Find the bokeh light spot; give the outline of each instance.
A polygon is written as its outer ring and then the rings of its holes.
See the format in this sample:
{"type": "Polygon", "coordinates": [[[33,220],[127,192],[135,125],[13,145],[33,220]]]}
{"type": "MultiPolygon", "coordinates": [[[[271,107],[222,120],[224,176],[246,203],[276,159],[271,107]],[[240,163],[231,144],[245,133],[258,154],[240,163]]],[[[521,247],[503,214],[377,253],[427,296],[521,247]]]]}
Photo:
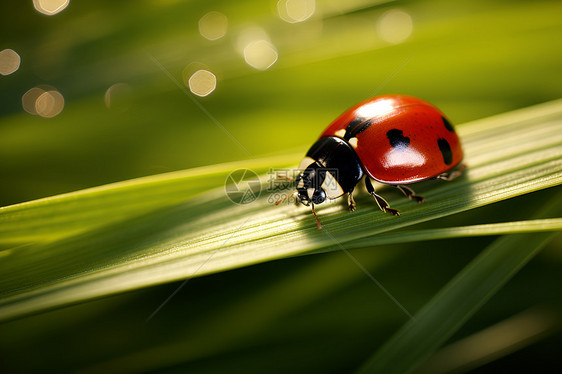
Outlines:
{"type": "Polygon", "coordinates": [[[228,21],[227,17],[223,14],[215,11],[211,11],[203,16],[199,21],[199,31],[202,36],[209,40],[216,40],[222,38],[226,34],[228,25],[228,21]]]}
{"type": "Polygon", "coordinates": [[[39,87],[33,87],[25,93],[22,97],[22,105],[24,110],[29,113],[33,115],[37,115],[37,110],[36,112],[35,106],[37,99],[46,91],[39,87]]]}
{"type": "Polygon", "coordinates": [[[37,99],[35,105],[35,110],[39,116],[47,118],[51,118],[61,113],[64,107],[64,99],[62,95],[57,91],[48,91],[41,94],[37,99]]]}
{"type": "Polygon", "coordinates": [[[48,15],[54,15],[60,12],[66,8],[69,4],[69,0],[33,0],[33,3],[36,10],[43,14],[48,15]]]}
{"type": "Polygon", "coordinates": [[[105,93],[104,100],[105,104],[108,109],[119,110],[125,110],[129,108],[131,103],[131,97],[132,91],[131,87],[127,84],[123,83],[116,83],[107,89],[105,93]]]}
{"type": "Polygon", "coordinates": [[[401,10],[393,9],[384,13],[378,20],[377,27],[378,34],[380,38],[390,43],[397,44],[403,42],[411,36],[413,29],[413,24],[411,15],[401,10]]]}
{"type": "Polygon", "coordinates": [[[255,40],[246,45],[243,52],[245,61],[251,66],[256,69],[261,70],[265,70],[272,66],[276,62],[278,58],[278,53],[274,46],[269,42],[265,40],[255,40]]]}
{"type": "Polygon", "coordinates": [[[315,0],[279,0],[277,4],[278,13],[280,18],[285,21],[289,23],[293,23],[302,22],[310,18],[314,14],[316,7],[315,0]]]}
{"type": "Polygon", "coordinates": [[[236,46],[237,51],[242,55],[244,54],[244,50],[248,44],[256,40],[265,40],[270,41],[268,34],[261,27],[255,26],[248,26],[241,31],[237,37],[236,46]]]}
{"type": "Polygon", "coordinates": [[[47,118],[53,117],[61,113],[64,107],[64,97],[53,87],[45,85],[41,85],[28,90],[22,97],[22,105],[25,111],[33,115],[38,115],[47,118]]]}
{"type": "Polygon", "coordinates": [[[194,73],[199,70],[202,70],[211,71],[211,69],[208,65],[198,61],[193,61],[188,64],[182,71],[182,80],[185,86],[189,88],[189,80],[194,73]]]}
{"type": "Polygon", "coordinates": [[[0,74],[5,76],[13,73],[19,69],[20,64],[21,60],[19,54],[14,51],[15,50],[9,49],[5,49],[0,52],[0,74]]]}
{"type": "Polygon", "coordinates": [[[188,83],[189,88],[192,93],[201,97],[207,96],[215,90],[217,81],[216,76],[212,73],[206,70],[198,70],[189,78],[188,83]]]}

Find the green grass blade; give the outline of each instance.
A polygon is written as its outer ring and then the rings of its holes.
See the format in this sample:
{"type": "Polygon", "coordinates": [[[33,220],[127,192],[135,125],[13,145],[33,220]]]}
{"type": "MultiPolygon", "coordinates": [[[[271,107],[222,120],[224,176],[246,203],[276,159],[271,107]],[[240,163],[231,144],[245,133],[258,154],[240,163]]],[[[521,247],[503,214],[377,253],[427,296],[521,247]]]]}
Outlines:
{"type": "Polygon", "coordinates": [[[49,241],[121,220],[180,203],[219,185],[223,184],[229,173],[240,168],[251,168],[259,173],[265,172],[273,165],[293,163],[299,155],[281,156],[234,162],[157,175],[120,182],[70,193],[0,208],[0,244],[15,244],[36,241],[49,241]]]}
{"type": "MultiPolygon", "coordinates": [[[[356,240],[464,211],[557,185],[562,184],[562,100],[518,111],[519,115],[507,114],[459,128],[465,149],[469,169],[465,176],[451,183],[432,181],[425,185],[426,204],[415,204],[405,199],[397,199],[393,206],[401,210],[402,216],[398,218],[380,213],[365,193],[357,197],[359,209],[351,215],[339,202],[319,208],[320,219],[331,235],[317,230],[309,211],[303,207],[287,206],[273,207],[265,193],[253,204],[235,205],[225,197],[222,181],[214,182],[217,189],[182,203],[160,209],[126,214],[118,222],[112,219],[117,213],[114,205],[100,204],[94,228],[47,243],[36,243],[4,250],[0,259],[0,296],[0,319],[13,318],[21,315],[76,302],[167,282],[221,271],[316,250],[334,248],[334,239],[346,246],[356,240]],[[510,127],[510,132],[497,130],[510,127]]],[[[47,217],[57,214],[42,206],[42,218],[24,216],[14,228],[25,226],[13,237],[24,242],[40,241],[34,225],[49,227],[53,232],[57,232],[57,223],[49,223],[47,217]]],[[[56,200],[69,210],[64,223],[90,201],[85,199],[71,207],[66,195],[56,200]]],[[[4,222],[17,221],[19,210],[27,207],[23,204],[4,209],[9,212],[4,222]]],[[[151,194],[151,188],[145,186],[147,191],[127,203],[131,208],[136,201],[141,205],[151,194]]],[[[143,181],[133,181],[127,188],[143,187],[143,181]]],[[[107,188],[99,198],[111,195],[113,189],[107,188]]],[[[272,160],[257,160],[261,166],[272,160]]],[[[164,176],[158,189],[167,183],[164,176]]]]}
{"type": "Polygon", "coordinates": [[[387,234],[356,240],[348,244],[347,249],[391,244],[411,242],[417,242],[427,240],[446,239],[466,237],[513,234],[537,232],[562,231],[562,218],[555,218],[551,219],[544,219],[517,221],[502,223],[486,224],[434,229],[401,231],[396,233],[387,234]]]}
{"type": "MultiPolygon", "coordinates": [[[[449,338],[534,256],[545,245],[557,234],[548,233],[530,233],[506,236],[496,240],[459,273],[452,280],[388,341],[369,360],[361,369],[359,373],[407,373],[412,372],[426,361],[435,350],[449,338]]],[[[555,204],[549,204],[538,216],[562,213],[562,199],[558,198],[555,204]]]]}
{"type": "Polygon", "coordinates": [[[420,373],[435,374],[457,372],[467,372],[514,353],[551,336],[554,332],[558,330],[559,324],[556,311],[548,306],[533,307],[508,318],[444,347],[434,354],[420,370],[420,373]]]}
{"type": "MultiPolygon", "coordinates": [[[[229,163],[157,175],[111,184],[6,207],[0,207],[0,244],[16,244],[52,240],[128,218],[138,216],[144,213],[183,202],[207,190],[222,185],[227,174],[238,168],[250,168],[257,172],[264,172],[272,166],[290,165],[296,163],[302,153],[229,163]]],[[[472,148],[471,164],[484,162],[493,155],[491,151],[501,154],[514,155],[537,149],[537,145],[525,140],[529,140],[528,124],[540,121],[546,122],[559,120],[562,100],[524,109],[463,125],[459,129],[466,147],[472,148]],[[511,144],[502,139],[502,134],[509,128],[511,144]],[[512,149],[508,152],[501,147],[519,148],[517,152],[512,149]]],[[[547,127],[542,131],[536,128],[533,132],[535,138],[551,134],[553,128],[547,127]]],[[[549,139],[550,143],[560,141],[560,132],[549,139]]]]}

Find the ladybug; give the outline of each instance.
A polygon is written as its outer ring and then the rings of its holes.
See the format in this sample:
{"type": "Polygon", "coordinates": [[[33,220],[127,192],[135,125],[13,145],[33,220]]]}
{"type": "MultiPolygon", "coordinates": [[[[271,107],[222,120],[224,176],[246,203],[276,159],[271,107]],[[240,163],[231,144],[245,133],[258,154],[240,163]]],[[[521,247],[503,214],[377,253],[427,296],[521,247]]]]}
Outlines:
{"type": "Polygon", "coordinates": [[[429,103],[418,98],[402,95],[384,95],[374,97],[359,103],[343,113],[328,126],[309,150],[299,166],[299,173],[295,181],[297,201],[311,207],[319,230],[321,226],[314,209],[314,204],[320,204],[327,199],[335,199],[347,194],[348,209],[354,212],[356,205],[352,195],[356,185],[363,179],[367,190],[371,194],[382,211],[398,217],[399,211],[390,207],[387,201],[376,193],[371,180],[397,187],[407,198],[421,203],[425,200],[406,185],[425,180],[432,179],[452,180],[460,175],[465,166],[461,164],[463,156],[460,140],[451,123],[439,109],[429,103]],[[451,171],[458,165],[457,170],[451,171]]]}

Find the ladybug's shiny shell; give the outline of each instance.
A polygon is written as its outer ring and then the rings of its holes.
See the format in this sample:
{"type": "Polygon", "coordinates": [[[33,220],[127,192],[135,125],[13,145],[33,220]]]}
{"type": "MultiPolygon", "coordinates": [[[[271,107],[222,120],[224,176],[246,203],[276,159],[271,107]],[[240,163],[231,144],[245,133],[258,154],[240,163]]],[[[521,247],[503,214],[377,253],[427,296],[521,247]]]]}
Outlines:
{"type": "Polygon", "coordinates": [[[366,174],[379,182],[398,185],[412,183],[435,177],[451,169],[461,162],[463,153],[459,139],[452,125],[443,113],[434,106],[420,99],[403,95],[385,95],[372,98],[362,102],[346,111],[328,126],[320,137],[338,137],[344,139],[352,146],[360,160],[366,174]]]}

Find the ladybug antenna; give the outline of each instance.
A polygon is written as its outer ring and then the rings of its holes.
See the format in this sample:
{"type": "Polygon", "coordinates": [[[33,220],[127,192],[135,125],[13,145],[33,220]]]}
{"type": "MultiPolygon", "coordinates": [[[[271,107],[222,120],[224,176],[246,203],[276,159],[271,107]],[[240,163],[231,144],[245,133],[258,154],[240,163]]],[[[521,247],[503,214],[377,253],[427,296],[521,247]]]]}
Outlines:
{"type": "Polygon", "coordinates": [[[276,179],[281,180],[285,180],[293,182],[295,181],[295,179],[287,175],[283,174],[276,173],[276,179]]]}
{"type": "Polygon", "coordinates": [[[276,206],[289,199],[292,197],[296,196],[299,193],[296,191],[289,195],[286,195],[274,203],[276,206]]]}
{"type": "Polygon", "coordinates": [[[319,221],[314,208],[314,204],[312,203],[311,202],[312,212],[315,218],[317,226],[317,229],[320,230],[322,229],[322,225],[321,225],[320,221],[319,221]]]}

